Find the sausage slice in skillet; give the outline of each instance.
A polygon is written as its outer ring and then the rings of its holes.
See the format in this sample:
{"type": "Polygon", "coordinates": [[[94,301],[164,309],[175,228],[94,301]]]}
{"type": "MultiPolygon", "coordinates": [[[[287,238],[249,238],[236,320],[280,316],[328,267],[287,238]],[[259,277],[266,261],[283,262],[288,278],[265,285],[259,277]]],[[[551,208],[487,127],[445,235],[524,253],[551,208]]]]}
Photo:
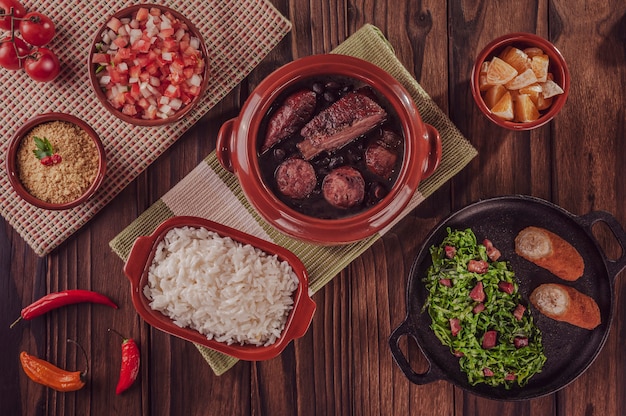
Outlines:
{"type": "Polygon", "coordinates": [[[322,185],[322,189],[323,195],[327,202],[335,207],[347,209],[359,204],[363,201],[365,193],[365,182],[360,172],[356,169],[349,166],[342,166],[335,169],[325,176],[322,185]]]}
{"type": "Polygon", "coordinates": [[[308,162],[302,159],[296,158],[290,158],[281,163],[276,170],[275,175],[278,190],[285,196],[295,199],[302,199],[306,197],[315,189],[317,182],[316,174],[312,165],[308,162]]]}

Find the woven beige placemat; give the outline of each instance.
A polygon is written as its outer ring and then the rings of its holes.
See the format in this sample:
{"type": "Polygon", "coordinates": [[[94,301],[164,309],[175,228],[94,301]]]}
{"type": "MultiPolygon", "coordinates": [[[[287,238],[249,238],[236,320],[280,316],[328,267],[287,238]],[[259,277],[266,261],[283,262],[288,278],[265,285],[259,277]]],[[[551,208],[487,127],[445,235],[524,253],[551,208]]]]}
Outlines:
{"type": "MultiPolygon", "coordinates": [[[[354,259],[362,253],[428,196],[462,169],[478,153],[396,58],[392,48],[377,28],[367,24],[341,44],[334,52],[363,58],[383,68],[403,83],[415,101],[425,122],[437,128],[441,135],[443,152],[440,166],[432,176],[421,183],[418,190],[405,210],[391,225],[373,237],[352,244],[329,247],[308,244],[290,238],[274,229],[261,218],[246,200],[235,176],[222,168],[213,152],[180,182],[109,243],[111,247],[123,260],[127,258],[133,243],[138,236],[150,234],[160,222],[173,216],[192,215],[207,218],[262,238],[270,240],[291,250],[302,260],[310,275],[310,291],[315,292],[324,286],[354,259]]],[[[199,350],[216,374],[223,374],[236,363],[236,359],[198,345],[199,350]]]]}
{"type": "Polygon", "coordinates": [[[90,86],[87,68],[88,51],[96,31],[113,12],[137,2],[116,0],[76,0],[72,1],[22,1],[28,10],[35,10],[53,18],[57,31],[56,37],[49,46],[59,57],[62,64],[62,73],[51,83],[35,83],[22,71],[7,71],[0,67],[0,159],[0,213],[34,250],[39,255],[45,255],[80,228],[181,136],[242,80],[291,29],[291,24],[267,0],[229,0],[153,1],[149,3],[169,6],[189,18],[203,35],[210,55],[211,76],[207,90],[198,106],[179,123],[157,128],[136,127],[114,117],[100,104],[90,86]],[[21,200],[11,187],[4,166],[9,140],[18,127],[33,116],[52,111],[69,113],[85,120],[101,136],[108,158],[108,171],[101,189],[90,201],[76,208],[64,211],[49,211],[38,209],[21,200]]]}

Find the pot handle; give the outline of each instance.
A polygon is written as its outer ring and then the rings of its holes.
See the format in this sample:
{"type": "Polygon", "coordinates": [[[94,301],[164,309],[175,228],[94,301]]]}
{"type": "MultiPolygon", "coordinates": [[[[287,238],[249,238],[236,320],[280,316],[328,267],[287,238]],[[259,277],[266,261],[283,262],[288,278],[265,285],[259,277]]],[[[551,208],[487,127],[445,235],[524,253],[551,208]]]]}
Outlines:
{"type": "Polygon", "coordinates": [[[389,339],[390,347],[394,360],[408,379],[415,384],[420,385],[427,384],[442,379],[443,375],[442,371],[426,358],[429,366],[427,371],[424,373],[416,373],[413,369],[399,346],[399,341],[401,337],[407,335],[412,337],[416,342],[423,354],[423,351],[421,346],[411,331],[412,326],[406,319],[402,324],[393,331],[389,339]]]}
{"type": "Polygon", "coordinates": [[[223,168],[232,173],[234,172],[232,164],[231,155],[232,151],[231,146],[233,134],[233,127],[237,118],[233,118],[224,123],[219,130],[216,142],[216,155],[219,162],[223,168]]]}
{"type": "Polygon", "coordinates": [[[439,165],[441,160],[442,152],[442,147],[441,138],[439,133],[437,129],[431,125],[425,123],[426,132],[423,137],[427,140],[429,147],[429,151],[428,156],[422,177],[422,180],[427,178],[431,176],[439,165]]]}
{"type": "Polygon", "coordinates": [[[626,233],[621,225],[612,214],[604,211],[594,211],[579,217],[583,225],[587,230],[588,234],[598,243],[592,232],[592,226],[598,222],[604,222],[609,228],[621,247],[621,254],[619,258],[615,260],[608,259],[604,252],[600,250],[610,275],[614,280],[620,272],[626,268],[626,233]]]}
{"type": "Polygon", "coordinates": [[[130,281],[132,286],[136,286],[138,285],[142,275],[152,248],[153,240],[150,236],[140,236],[135,241],[131,249],[130,253],[124,266],[124,272],[130,281]]]}

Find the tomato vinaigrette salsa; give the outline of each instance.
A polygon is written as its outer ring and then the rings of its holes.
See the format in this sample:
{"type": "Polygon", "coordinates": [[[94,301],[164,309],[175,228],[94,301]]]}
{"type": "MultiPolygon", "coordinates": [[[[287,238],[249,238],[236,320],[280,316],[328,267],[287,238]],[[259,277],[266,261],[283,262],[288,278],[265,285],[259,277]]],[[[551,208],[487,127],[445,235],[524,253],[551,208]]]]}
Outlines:
{"type": "Polygon", "coordinates": [[[187,24],[168,11],[162,11],[158,8],[145,8],[141,7],[129,17],[120,18],[112,17],[102,35],[102,40],[96,44],[96,51],[92,56],[97,79],[111,105],[129,117],[150,120],[169,118],[186,106],[196,97],[200,95],[206,62],[202,55],[200,39],[193,34],[187,24]]]}

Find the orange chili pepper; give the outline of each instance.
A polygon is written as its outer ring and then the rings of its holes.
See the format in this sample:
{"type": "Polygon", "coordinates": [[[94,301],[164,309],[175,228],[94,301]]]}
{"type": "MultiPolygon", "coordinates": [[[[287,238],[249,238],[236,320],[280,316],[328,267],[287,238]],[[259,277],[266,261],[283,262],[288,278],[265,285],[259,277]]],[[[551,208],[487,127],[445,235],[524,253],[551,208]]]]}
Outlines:
{"type": "Polygon", "coordinates": [[[31,355],[24,351],[20,352],[20,360],[24,371],[31,380],[48,387],[61,392],[75,391],[81,389],[85,384],[85,377],[87,373],[87,368],[84,372],[76,371],[66,371],[54,365],[49,362],[31,355]]]}

